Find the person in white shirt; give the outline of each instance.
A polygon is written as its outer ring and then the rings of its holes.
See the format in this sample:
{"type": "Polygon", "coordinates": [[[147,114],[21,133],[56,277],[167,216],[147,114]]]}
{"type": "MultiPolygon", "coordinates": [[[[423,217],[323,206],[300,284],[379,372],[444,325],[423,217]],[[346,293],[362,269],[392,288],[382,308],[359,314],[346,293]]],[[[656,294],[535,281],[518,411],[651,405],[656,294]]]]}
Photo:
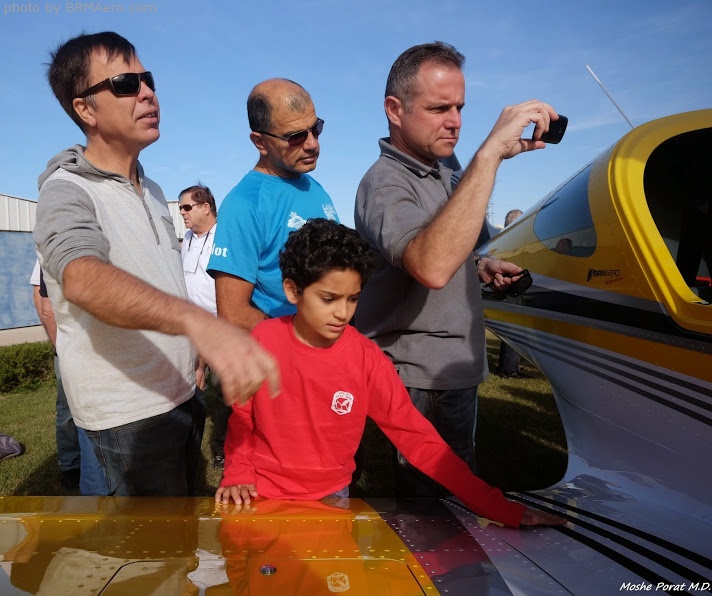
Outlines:
{"type": "Polygon", "coordinates": [[[206,270],[212,250],[217,220],[217,210],[214,197],[208,187],[198,184],[181,191],[179,209],[185,225],[188,230],[182,243],[181,252],[186,285],[190,301],[217,316],[214,279],[207,274],[206,270]]]}
{"type": "MultiPolygon", "coordinates": [[[[181,252],[188,297],[191,302],[217,316],[215,281],[206,271],[212,251],[217,222],[217,210],[214,196],[208,187],[199,183],[182,190],[179,196],[180,203],[179,209],[187,230],[182,243],[181,252]]],[[[217,392],[214,408],[214,420],[211,444],[213,455],[213,465],[221,470],[224,466],[224,444],[228,419],[232,409],[223,402],[219,383],[213,374],[212,380],[217,392]]],[[[201,361],[196,380],[199,388],[203,389],[206,384],[205,369],[201,361]]]]}

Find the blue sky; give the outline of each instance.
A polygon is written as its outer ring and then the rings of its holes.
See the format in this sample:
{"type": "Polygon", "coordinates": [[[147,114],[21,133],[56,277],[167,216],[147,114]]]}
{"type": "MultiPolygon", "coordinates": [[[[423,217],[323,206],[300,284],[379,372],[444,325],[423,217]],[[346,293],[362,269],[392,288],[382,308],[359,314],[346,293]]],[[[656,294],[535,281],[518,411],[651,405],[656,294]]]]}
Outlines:
{"type": "Polygon", "coordinates": [[[353,224],[353,199],[360,178],[378,156],[377,139],[388,134],[382,104],[386,77],[393,60],[409,46],[438,39],[454,44],[466,57],[467,103],[457,152],[461,162],[467,163],[505,106],[535,97],[548,102],[571,120],[563,143],[509,160],[500,168],[492,204],[493,223],[500,225],[509,208],[526,209],[623,135],[630,128],[584,67],[591,66],[635,125],[673,113],[712,107],[712,1],[639,0],[474,2],[470,0],[322,0],[242,2],[172,0],[79,4],[86,12],[76,12],[77,3],[55,2],[1,3],[0,29],[0,193],[35,199],[37,177],[50,157],[71,144],[84,142],[80,131],[61,110],[44,78],[49,49],[83,31],[116,30],[134,44],[145,67],[154,73],[162,112],[161,139],[142,153],[141,160],[149,176],[161,184],[169,201],[198,179],[211,187],[219,201],[253,165],[258,155],[249,140],[245,104],[250,89],[261,80],[279,75],[299,81],[313,96],[318,115],[326,120],[316,177],[332,196],[343,222],[353,224]],[[94,5],[114,12],[90,12],[94,5]]]}

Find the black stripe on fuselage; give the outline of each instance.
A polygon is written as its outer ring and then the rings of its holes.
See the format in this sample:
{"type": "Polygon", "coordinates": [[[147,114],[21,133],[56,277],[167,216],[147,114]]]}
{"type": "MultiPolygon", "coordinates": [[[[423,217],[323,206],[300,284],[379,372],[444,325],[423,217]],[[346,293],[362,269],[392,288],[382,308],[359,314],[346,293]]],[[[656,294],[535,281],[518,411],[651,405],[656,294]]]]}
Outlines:
{"type": "MultiPolygon", "coordinates": [[[[680,387],[707,397],[712,398],[712,388],[658,370],[611,354],[607,351],[592,348],[582,344],[574,345],[558,336],[543,332],[536,332],[538,342],[548,342],[550,348],[559,350],[564,349],[570,353],[575,351],[577,358],[585,359],[589,363],[619,374],[624,370],[634,371],[652,378],[656,381],[648,379],[644,376],[632,376],[636,382],[652,388],[660,389],[659,381],[673,385],[665,388],[665,393],[695,406],[712,412],[712,404],[675,389],[675,387],[680,387]],[[580,353],[587,354],[594,358],[581,358],[580,353]],[[611,363],[610,365],[601,363],[600,359],[611,363]]],[[[522,331],[520,326],[490,320],[487,325],[496,331],[499,327],[503,335],[514,338],[521,343],[527,342],[533,330],[522,331]]]]}
{"type": "MultiPolygon", "coordinates": [[[[528,499],[542,501],[570,511],[578,515],[582,515],[601,523],[639,538],[682,557],[686,558],[695,563],[712,571],[712,559],[699,554],[659,537],[644,531],[625,524],[585,510],[550,497],[525,491],[520,491],[517,495],[524,495],[528,499]]],[[[532,502],[521,499],[517,499],[529,505],[532,502]]],[[[579,518],[574,518],[578,524],[579,518]]],[[[554,513],[558,514],[561,512],[555,511],[554,513]]]]}
{"type": "MultiPolygon", "coordinates": [[[[510,494],[509,497],[526,505],[563,517],[573,524],[590,532],[604,540],[608,540],[657,564],[690,581],[702,583],[708,582],[709,579],[664,555],[647,548],[617,534],[576,517],[543,504],[534,502],[516,494],[510,494]]],[[[651,569],[612,548],[600,543],[594,538],[586,535],[574,529],[563,526],[558,526],[554,528],[569,537],[576,540],[609,559],[634,573],[652,584],[675,584],[676,582],[663,577],[651,569]]],[[[562,503],[556,502],[557,506],[564,507],[562,503]]],[[[675,591],[675,593],[690,593],[686,592],[675,591]]]]}
{"type": "MultiPolygon", "coordinates": [[[[572,354],[570,359],[554,348],[545,349],[540,343],[535,343],[529,339],[525,332],[521,332],[515,341],[529,348],[534,352],[548,356],[568,365],[577,368],[634,393],[668,407],[712,427],[712,418],[652,392],[616,377],[603,373],[603,369],[620,374],[620,367],[604,364],[598,361],[576,354],[575,359],[572,354]]],[[[697,407],[707,410],[712,412],[712,406],[703,401],[670,388],[660,385],[655,385],[643,378],[636,377],[636,381],[643,385],[654,388],[660,392],[697,407]]],[[[502,335],[510,336],[514,339],[517,333],[509,330],[502,335]]],[[[606,358],[605,354],[596,353],[597,357],[606,358]]],[[[706,388],[695,386],[695,390],[706,388]]],[[[496,330],[496,325],[488,324],[496,330]]],[[[572,346],[566,346],[570,351],[572,346]]]]}
{"type": "MultiPolygon", "coordinates": [[[[666,313],[638,308],[634,299],[630,305],[616,303],[533,285],[527,292],[516,300],[521,300],[521,306],[511,303],[515,312],[521,312],[522,308],[585,318],[588,326],[605,329],[612,324],[629,328],[631,336],[647,336],[651,333],[663,334],[667,336],[692,340],[705,344],[707,353],[712,351],[712,336],[687,330],[681,327],[666,313]]],[[[484,308],[496,308],[506,303],[489,298],[483,293],[484,308]]],[[[618,300],[622,299],[620,294],[615,294],[618,300]]],[[[710,305],[710,316],[712,316],[712,305],[710,305]]],[[[598,293],[604,297],[606,292],[598,293]]]]}

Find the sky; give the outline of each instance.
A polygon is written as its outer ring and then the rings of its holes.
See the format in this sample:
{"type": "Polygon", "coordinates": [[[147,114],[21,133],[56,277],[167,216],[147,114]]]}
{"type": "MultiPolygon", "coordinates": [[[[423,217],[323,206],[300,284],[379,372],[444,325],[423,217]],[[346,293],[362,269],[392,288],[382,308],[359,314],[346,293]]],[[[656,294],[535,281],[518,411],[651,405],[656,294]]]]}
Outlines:
{"type": "Polygon", "coordinates": [[[463,0],[314,0],[288,1],[158,0],[141,3],[117,0],[113,3],[27,2],[1,0],[0,29],[0,193],[36,200],[37,178],[52,155],[85,139],[54,98],[44,76],[50,49],[82,32],[116,31],[133,43],[145,68],[154,72],[161,109],[161,138],[142,152],[140,159],[148,176],[160,183],[168,200],[176,200],[180,190],[199,181],[210,186],[219,202],[257,161],[257,151],[250,142],[245,103],[253,85],[275,76],[291,78],[307,88],[326,127],[320,138],[321,154],[314,176],[332,197],[342,222],[352,226],[354,196],[361,177],[378,156],[377,139],[388,135],[382,100],[388,71],[399,54],[412,45],[439,40],[449,42],[465,55],[466,103],[457,155],[465,165],[489,133],[503,107],[537,97],[570,119],[563,143],[508,159],[500,168],[490,205],[491,222],[500,226],[510,208],[527,209],[624,135],[630,127],[585,68],[591,67],[635,126],[674,113],[712,107],[712,0],[616,0],[535,2],[522,0],[503,2],[463,0]]]}

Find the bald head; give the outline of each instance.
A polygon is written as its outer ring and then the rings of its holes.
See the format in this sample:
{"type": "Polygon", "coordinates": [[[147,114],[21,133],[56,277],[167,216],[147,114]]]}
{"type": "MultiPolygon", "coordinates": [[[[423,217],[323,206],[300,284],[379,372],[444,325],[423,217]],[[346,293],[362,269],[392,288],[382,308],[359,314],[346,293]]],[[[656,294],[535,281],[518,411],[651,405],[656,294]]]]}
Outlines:
{"type": "Polygon", "coordinates": [[[257,85],[250,94],[247,102],[249,123],[251,129],[250,138],[261,155],[254,169],[259,172],[275,176],[291,178],[300,176],[315,169],[319,153],[318,137],[323,127],[323,121],[317,118],[315,109],[311,98],[304,88],[289,79],[268,79],[257,85]]]}
{"type": "Polygon", "coordinates": [[[273,115],[275,111],[304,112],[313,107],[312,99],[306,90],[296,82],[281,78],[273,78],[262,82],[255,86],[248,97],[247,108],[249,124],[252,131],[269,131],[273,125],[273,115]]]}

